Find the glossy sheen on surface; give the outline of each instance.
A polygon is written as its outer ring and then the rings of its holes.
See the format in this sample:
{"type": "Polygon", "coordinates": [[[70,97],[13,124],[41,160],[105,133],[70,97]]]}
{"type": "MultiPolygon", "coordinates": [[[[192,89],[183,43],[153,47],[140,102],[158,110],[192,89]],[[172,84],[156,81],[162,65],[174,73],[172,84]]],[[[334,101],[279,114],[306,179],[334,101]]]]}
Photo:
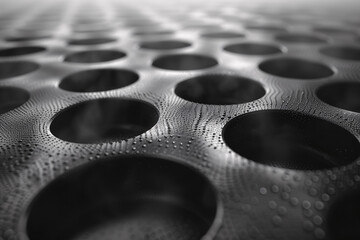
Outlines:
{"type": "Polygon", "coordinates": [[[2,2],[0,17],[1,50],[0,69],[0,240],[83,239],[130,240],[327,240],[359,239],[357,206],[360,183],[360,161],[359,156],[360,122],[358,88],[360,69],[358,57],[359,39],[359,1],[324,1],[299,0],[209,1],[201,0],[167,1],[59,0],[45,1],[16,0],[2,2]],[[133,189],[139,198],[119,192],[133,189]],[[67,209],[61,202],[71,194],[67,209]],[[114,209],[105,202],[114,200],[118,208],[114,209]]]}

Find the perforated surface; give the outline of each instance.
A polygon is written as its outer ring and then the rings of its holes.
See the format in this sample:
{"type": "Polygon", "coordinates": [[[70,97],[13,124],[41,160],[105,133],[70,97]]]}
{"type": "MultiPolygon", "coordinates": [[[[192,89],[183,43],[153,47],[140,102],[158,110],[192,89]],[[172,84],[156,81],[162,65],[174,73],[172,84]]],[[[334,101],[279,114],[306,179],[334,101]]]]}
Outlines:
{"type": "MultiPolygon", "coordinates": [[[[208,179],[218,196],[210,219],[205,228],[197,229],[196,219],[175,219],[174,224],[165,217],[155,220],[149,229],[146,217],[138,219],[127,219],[82,232],[78,239],[217,239],[274,239],[278,240],[339,239],[346,233],[347,239],[359,239],[360,212],[355,199],[359,197],[360,165],[359,153],[360,125],[359,105],[360,53],[360,20],[358,3],[290,2],[231,1],[170,3],[166,2],[70,1],[28,1],[2,2],[0,23],[0,240],[29,239],[27,227],[27,217],[41,190],[63,174],[87,163],[141,155],[189,166],[196,171],[196,176],[208,179]],[[138,229],[145,229],[146,235],[137,236],[138,229]],[[241,140],[242,134],[251,136],[241,140]],[[278,112],[282,117],[269,114],[278,112]]],[[[191,215],[206,200],[194,197],[191,201],[191,215]]],[[[188,179],[180,189],[195,187],[189,182],[196,177],[188,179]]],[[[181,194],[167,191],[168,195],[183,200],[181,194]]],[[[99,177],[99,185],[108,182],[99,177]]],[[[30,223],[41,227],[42,221],[30,223]]],[[[168,181],[169,176],[163,176],[162,181],[168,181]]]]}

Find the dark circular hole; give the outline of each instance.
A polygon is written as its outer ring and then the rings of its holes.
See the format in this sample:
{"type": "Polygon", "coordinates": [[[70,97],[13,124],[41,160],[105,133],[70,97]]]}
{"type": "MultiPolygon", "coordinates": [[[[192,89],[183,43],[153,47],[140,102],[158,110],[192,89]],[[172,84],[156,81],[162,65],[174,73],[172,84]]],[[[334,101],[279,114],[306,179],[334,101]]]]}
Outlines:
{"type": "Polygon", "coordinates": [[[175,89],[175,93],[180,97],[186,100],[193,102],[207,104],[216,104],[221,105],[246,103],[261,98],[265,93],[264,88],[258,83],[252,80],[240,77],[228,75],[221,75],[204,75],[186,80],[178,84],[175,89]]]}
{"type": "Polygon", "coordinates": [[[360,113],[360,83],[354,82],[338,82],[336,83],[331,83],[323,86],[318,89],[317,94],[320,99],[328,104],[339,108],[344,109],[351,111],[360,113]]]}
{"type": "Polygon", "coordinates": [[[68,44],[73,45],[92,45],[103,44],[116,41],[115,39],[111,38],[88,38],[84,39],[73,39],[68,41],[68,44]]]}
{"type": "Polygon", "coordinates": [[[360,145],[357,139],[349,132],[339,126],[321,119],[293,111],[271,110],[264,110],[250,113],[237,117],[229,122],[225,127],[223,133],[224,140],[231,149],[242,156],[259,163],[272,166],[292,169],[309,170],[314,170],[331,168],[349,164],[355,160],[360,154],[360,145]]]}
{"type": "Polygon", "coordinates": [[[272,59],[262,62],[259,66],[260,69],[265,72],[277,76],[293,79],[307,79],[305,80],[314,79],[328,77],[334,74],[332,69],[323,64],[307,60],[300,59],[294,58],[281,58],[277,59],[272,59]]]}
{"type": "Polygon", "coordinates": [[[349,60],[360,61],[360,48],[358,47],[336,46],[329,46],[321,49],[320,50],[321,53],[327,56],[331,57],[345,60],[349,60]]]}
{"type": "Polygon", "coordinates": [[[137,81],[139,77],[136,73],[128,70],[112,69],[97,69],[95,70],[88,70],[76,73],[66,77],[62,80],[59,86],[61,88],[69,91],[80,92],[92,92],[105,91],[125,87],[137,81]]]}
{"type": "Polygon", "coordinates": [[[225,38],[223,39],[232,38],[240,38],[245,37],[245,35],[241,33],[229,32],[214,32],[212,33],[205,33],[201,35],[202,37],[207,38],[216,39],[220,39],[225,38]]]}
{"type": "Polygon", "coordinates": [[[292,34],[288,33],[290,34],[283,34],[276,36],[276,39],[284,42],[293,43],[325,43],[328,41],[323,38],[318,36],[303,34],[298,34],[294,33],[292,34]]]}
{"type": "Polygon", "coordinates": [[[245,27],[247,28],[245,29],[258,31],[273,32],[286,32],[287,30],[283,27],[278,26],[264,25],[249,25],[245,27]]]}
{"type": "Polygon", "coordinates": [[[175,32],[168,30],[144,30],[142,31],[138,31],[133,33],[133,35],[138,36],[150,36],[163,35],[167,35],[172,34],[175,32]]]}
{"type": "Polygon", "coordinates": [[[232,44],[225,47],[224,50],[234,53],[238,54],[253,55],[269,55],[279,53],[283,52],[282,51],[279,47],[271,45],[266,44],[252,43],[241,43],[239,44],[232,44]]]}
{"type": "Polygon", "coordinates": [[[152,41],[142,42],[140,45],[141,48],[146,49],[161,50],[165,50],[178,49],[187,47],[191,46],[191,44],[187,42],[182,41],[170,40],[166,40],[164,41],[152,41]]]}
{"type": "Polygon", "coordinates": [[[354,190],[353,192],[345,194],[337,199],[330,207],[329,212],[327,219],[327,228],[329,239],[334,240],[356,240],[360,239],[360,204],[359,206],[360,198],[360,190],[354,190]]]}
{"type": "Polygon", "coordinates": [[[154,126],[159,118],[159,114],[156,108],[145,102],[137,100],[123,99],[98,99],[84,102],[70,107],[62,111],[53,121],[50,127],[51,132],[57,137],[66,141],[78,143],[90,143],[107,142],[121,140],[131,138],[141,134],[145,132],[154,126]]]}
{"type": "Polygon", "coordinates": [[[18,88],[10,87],[1,87],[0,90],[0,114],[2,114],[14,109],[20,106],[26,102],[29,98],[30,97],[27,91],[18,88]]]}
{"type": "Polygon", "coordinates": [[[4,62],[0,63],[0,79],[4,79],[18,76],[27,74],[36,70],[39,68],[39,65],[35,63],[24,61],[14,61],[10,62],[4,62]]]}
{"type": "Polygon", "coordinates": [[[313,30],[320,33],[332,35],[340,35],[344,34],[349,35],[347,34],[354,35],[355,35],[355,33],[349,30],[345,29],[336,28],[332,27],[314,27],[313,30]]]}
{"type": "Polygon", "coordinates": [[[194,70],[208,68],[212,67],[218,64],[216,60],[213,58],[201,55],[189,54],[179,54],[175,55],[171,55],[163,56],[158,58],[153,62],[153,66],[164,69],[171,70],[194,70]]]}
{"type": "Polygon", "coordinates": [[[213,221],[218,218],[218,200],[216,191],[207,179],[195,170],[185,165],[168,160],[143,156],[123,156],[115,159],[102,160],[86,164],[76,168],[54,180],[37,195],[30,205],[26,223],[27,234],[30,240],[105,239],[124,240],[133,239],[180,239],[184,240],[203,239],[209,239],[213,237],[209,231],[217,227],[213,221]]]}
{"type": "Polygon", "coordinates": [[[25,47],[17,47],[0,50],[0,57],[8,57],[25,55],[30,54],[41,52],[46,50],[45,48],[41,47],[32,46],[29,46],[25,47]]]}
{"type": "Polygon", "coordinates": [[[105,62],[114,60],[122,58],[126,56],[126,54],[122,52],[118,51],[108,50],[94,50],[90,51],[86,51],[78,52],[71,54],[67,55],[64,60],[64,61],[68,62],[83,63],[90,63],[105,62]]]}

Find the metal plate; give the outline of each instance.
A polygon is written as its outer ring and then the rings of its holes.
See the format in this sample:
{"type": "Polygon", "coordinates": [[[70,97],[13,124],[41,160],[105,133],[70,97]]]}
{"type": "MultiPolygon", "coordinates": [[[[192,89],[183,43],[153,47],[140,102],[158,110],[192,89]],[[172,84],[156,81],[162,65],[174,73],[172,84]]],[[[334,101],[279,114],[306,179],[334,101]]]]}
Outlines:
{"type": "MultiPolygon", "coordinates": [[[[359,103],[360,97],[360,29],[359,4],[351,1],[340,2],[222,1],[148,2],[92,1],[15,1],[2,3],[0,21],[0,240],[24,240],[55,239],[60,224],[68,218],[76,217],[76,209],[83,207],[92,217],[97,218],[101,209],[91,215],[92,202],[105,203],[105,196],[118,200],[119,196],[108,184],[118,180],[121,189],[128,180],[130,189],[139,189],[134,196],[118,202],[126,205],[119,212],[147,210],[134,221],[126,217],[116,224],[100,229],[82,223],[64,224],[74,228],[87,226],[89,232],[76,237],[64,235],[63,239],[263,239],[287,240],[292,239],[359,239],[360,210],[357,203],[360,195],[359,153],[360,127],[359,103]],[[72,206],[59,212],[62,202],[55,199],[69,192],[72,206]],[[145,197],[146,204],[128,204],[139,196],[145,197]],[[68,180],[70,191],[61,190],[56,186],[68,180]],[[158,204],[165,200],[178,206],[158,208],[158,204]],[[83,175],[96,175],[97,186],[83,175]],[[83,193],[79,185],[81,181],[90,192],[83,193]],[[130,174],[138,160],[138,171],[130,174]],[[143,182],[147,187],[138,187],[137,181],[143,182]],[[40,208],[45,215],[35,215],[40,208]],[[150,199],[159,201],[148,206],[150,199]],[[176,176],[184,176],[183,182],[176,176]],[[104,163],[109,165],[103,172],[104,163]],[[98,193],[103,187],[104,195],[98,193]],[[98,167],[98,173],[92,173],[98,167]]],[[[126,190],[120,196],[133,196],[126,190]]],[[[106,221],[111,219],[108,213],[103,216],[106,221]]]]}

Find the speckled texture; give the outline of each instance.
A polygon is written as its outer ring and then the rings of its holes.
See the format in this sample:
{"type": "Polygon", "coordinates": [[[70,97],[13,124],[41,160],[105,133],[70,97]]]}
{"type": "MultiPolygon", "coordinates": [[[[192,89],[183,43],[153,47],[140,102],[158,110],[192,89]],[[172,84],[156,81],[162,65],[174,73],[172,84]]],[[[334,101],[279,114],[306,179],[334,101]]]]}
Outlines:
{"type": "MultiPolygon", "coordinates": [[[[320,49],[342,46],[360,49],[360,18],[356,8],[345,4],[289,3],[268,3],[225,1],[201,3],[197,1],[172,5],[168,2],[135,4],[108,0],[95,2],[82,1],[48,1],[13,3],[3,1],[0,18],[0,64],[16,61],[17,68],[10,73],[1,68],[0,88],[12,87],[26,90],[31,96],[23,105],[0,115],[0,240],[27,239],[21,224],[31,201],[41,189],[58,176],[82,164],[125,155],[151,155],[191,165],[209,179],[219,194],[224,213],[221,219],[222,224],[214,239],[224,240],[247,239],[281,240],[334,239],[327,226],[330,209],[337,200],[360,190],[360,159],[355,159],[349,164],[321,170],[296,170],[272,167],[254,162],[237,154],[225,144],[222,133],[224,126],[233,118],[251,112],[273,109],[292,110],[320,118],[338,125],[353,135],[356,139],[360,139],[360,113],[341,109],[323,102],[316,95],[317,89],[329,83],[345,82],[358,82],[360,78],[359,50],[352,52],[356,55],[336,57],[321,53],[320,49]],[[154,106],[159,114],[157,123],[144,133],[129,139],[92,144],[70,143],[55,137],[50,130],[52,120],[65,108],[85,101],[104,98],[121,98],[141,100],[154,106]],[[198,76],[215,75],[233,75],[252,80],[262,85],[266,92],[263,96],[250,102],[229,105],[199,104],[182,99],[175,94],[175,88],[178,83],[198,76]],[[130,70],[139,75],[138,81],[122,88],[98,92],[71,92],[59,88],[60,81],[69,75],[83,71],[103,68],[130,70]],[[307,72],[305,77],[296,71],[300,66],[295,67],[290,78],[274,75],[276,66],[268,66],[264,72],[259,67],[264,61],[285,58],[303,59],[321,64],[322,68],[314,72],[307,72]],[[162,56],[183,54],[205,56],[209,61],[194,59],[201,69],[190,69],[186,66],[179,66],[174,71],[153,66],[154,61],[162,56]],[[237,54],[223,49],[228,46],[239,43],[262,43],[282,49],[272,54],[260,55],[237,54]],[[107,54],[103,63],[97,54],[88,55],[82,60],[88,63],[63,61],[76,52],[95,50],[117,51],[121,54],[107,54]],[[140,48],[142,42],[173,40],[191,44],[174,44],[174,51],[165,43],[165,50],[140,48]],[[25,55],[10,54],[1,50],[25,46],[43,47],[47,50],[25,55]],[[67,42],[84,38],[110,38],[116,41],[94,40],[102,44],[76,45],[67,42]],[[24,61],[38,64],[39,68],[20,75],[16,74],[24,67],[24,61]],[[303,34],[312,38],[279,38],[285,34],[303,34]],[[224,34],[202,35],[219,32],[224,34]]],[[[169,239],[155,233],[147,239],[169,239]]],[[[84,235],[78,239],[93,239],[84,235]]],[[[93,237],[104,235],[98,231],[93,237]]]]}

